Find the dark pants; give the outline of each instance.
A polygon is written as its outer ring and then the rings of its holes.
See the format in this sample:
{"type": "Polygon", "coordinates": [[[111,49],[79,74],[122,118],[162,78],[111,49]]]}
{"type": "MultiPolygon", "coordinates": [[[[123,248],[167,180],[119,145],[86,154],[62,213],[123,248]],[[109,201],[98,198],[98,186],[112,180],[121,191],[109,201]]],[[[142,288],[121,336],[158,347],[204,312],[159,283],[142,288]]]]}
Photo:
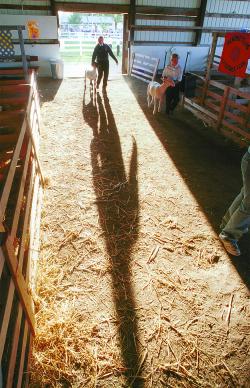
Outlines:
{"type": "Polygon", "coordinates": [[[103,87],[106,87],[107,85],[108,78],[109,72],[109,62],[106,62],[102,63],[98,63],[98,74],[97,85],[98,87],[100,83],[103,76],[103,87]]]}
{"type": "Polygon", "coordinates": [[[231,205],[223,218],[221,226],[222,232],[226,236],[233,240],[239,240],[242,236],[244,234],[248,232],[250,225],[250,153],[249,151],[244,154],[241,163],[241,167],[243,182],[243,186],[240,192],[231,205]]]}
{"type": "Polygon", "coordinates": [[[166,113],[170,113],[169,112],[174,110],[176,107],[179,101],[179,97],[180,83],[178,83],[174,86],[176,87],[168,87],[166,90],[166,113]]]}

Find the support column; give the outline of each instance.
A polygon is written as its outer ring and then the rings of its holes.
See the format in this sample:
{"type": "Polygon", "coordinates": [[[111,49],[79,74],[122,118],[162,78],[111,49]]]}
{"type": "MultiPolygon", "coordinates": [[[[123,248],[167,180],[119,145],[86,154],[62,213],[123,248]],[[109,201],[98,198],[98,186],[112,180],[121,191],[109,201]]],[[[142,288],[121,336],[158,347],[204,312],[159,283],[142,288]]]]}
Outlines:
{"type": "Polygon", "coordinates": [[[123,25],[123,37],[122,62],[122,73],[124,74],[128,74],[129,68],[129,55],[130,51],[128,45],[129,32],[128,27],[128,15],[126,14],[124,14],[123,25]]]}
{"type": "Polygon", "coordinates": [[[202,33],[202,26],[203,28],[205,16],[207,4],[207,0],[201,0],[201,3],[199,13],[197,20],[196,25],[197,26],[201,27],[201,29],[196,32],[195,41],[194,40],[194,45],[197,46],[200,44],[202,33]]]}
{"type": "Polygon", "coordinates": [[[218,37],[218,33],[214,32],[216,33],[213,33],[213,39],[211,49],[209,55],[206,74],[205,81],[203,88],[201,103],[203,106],[206,97],[208,86],[210,78],[210,74],[212,67],[214,59],[215,52],[216,50],[218,37]]]}
{"type": "Polygon", "coordinates": [[[133,44],[134,42],[134,29],[130,27],[134,25],[135,25],[136,5],[136,0],[130,0],[129,15],[129,20],[128,22],[129,26],[128,26],[130,33],[130,44],[133,44]]]}
{"type": "Polygon", "coordinates": [[[28,68],[27,59],[25,53],[23,37],[22,32],[22,27],[20,26],[18,26],[18,32],[20,47],[22,59],[24,75],[25,76],[25,80],[28,81],[28,68]]]}

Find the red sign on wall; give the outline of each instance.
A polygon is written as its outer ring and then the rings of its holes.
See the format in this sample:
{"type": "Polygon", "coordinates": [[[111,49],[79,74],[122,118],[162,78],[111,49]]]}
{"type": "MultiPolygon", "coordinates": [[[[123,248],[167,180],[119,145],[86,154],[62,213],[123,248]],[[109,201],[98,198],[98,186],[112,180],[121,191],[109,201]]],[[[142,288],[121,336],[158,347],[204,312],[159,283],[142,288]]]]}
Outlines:
{"type": "Polygon", "coordinates": [[[250,58],[250,33],[233,32],[225,34],[225,40],[223,49],[221,59],[218,70],[224,73],[243,78],[244,79],[249,57],[250,58]]]}

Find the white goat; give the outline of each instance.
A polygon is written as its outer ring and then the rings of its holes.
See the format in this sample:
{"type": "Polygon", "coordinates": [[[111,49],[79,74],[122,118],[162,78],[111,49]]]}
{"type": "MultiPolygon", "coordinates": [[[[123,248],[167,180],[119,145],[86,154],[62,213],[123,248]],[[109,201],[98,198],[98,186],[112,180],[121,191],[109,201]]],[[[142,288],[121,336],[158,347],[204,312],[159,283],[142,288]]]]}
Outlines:
{"type": "Polygon", "coordinates": [[[85,70],[85,74],[84,87],[86,90],[86,84],[88,78],[90,81],[90,86],[93,87],[94,85],[94,92],[96,89],[97,73],[96,65],[94,65],[93,64],[92,69],[89,69],[85,70]]]}
{"type": "Polygon", "coordinates": [[[157,102],[158,104],[158,113],[159,111],[160,113],[162,104],[166,89],[169,87],[173,87],[175,85],[173,80],[170,79],[166,77],[163,78],[163,83],[161,84],[157,83],[159,82],[151,81],[149,84],[147,90],[147,95],[148,107],[149,105],[149,108],[153,101],[154,103],[154,107],[153,114],[155,114],[157,110],[157,102]]]}

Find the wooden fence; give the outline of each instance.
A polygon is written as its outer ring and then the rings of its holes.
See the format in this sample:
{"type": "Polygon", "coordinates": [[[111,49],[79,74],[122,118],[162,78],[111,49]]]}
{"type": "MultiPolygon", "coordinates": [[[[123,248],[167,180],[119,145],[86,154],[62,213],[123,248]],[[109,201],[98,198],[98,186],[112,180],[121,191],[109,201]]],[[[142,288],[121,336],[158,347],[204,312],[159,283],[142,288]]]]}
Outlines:
{"type": "Polygon", "coordinates": [[[36,73],[30,69],[28,83],[24,80],[21,69],[6,70],[0,70],[0,206],[0,365],[3,379],[2,384],[5,388],[20,387],[26,387],[28,383],[28,367],[30,350],[35,331],[34,313],[33,308],[31,279],[33,275],[33,266],[38,254],[39,228],[42,188],[43,180],[37,153],[39,146],[40,118],[39,103],[36,82],[36,73]]]}
{"type": "Polygon", "coordinates": [[[137,53],[133,53],[132,58],[130,74],[132,76],[142,80],[146,82],[149,82],[155,79],[156,74],[160,59],[159,58],[155,58],[137,53]]]}
{"type": "MultiPolygon", "coordinates": [[[[60,53],[62,57],[73,57],[80,56],[80,57],[84,56],[88,56],[91,58],[92,54],[97,42],[97,40],[92,38],[88,39],[84,37],[78,37],[76,38],[61,38],[60,41],[60,53]]],[[[115,55],[119,56],[122,49],[122,41],[120,40],[116,40],[114,39],[110,45],[114,54],[115,55]]]]}
{"type": "Polygon", "coordinates": [[[207,80],[203,77],[197,76],[196,96],[191,99],[184,96],[184,107],[194,113],[194,114],[212,127],[221,132],[224,136],[243,146],[250,144],[250,93],[245,92],[235,88],[213,80],[207,80]]]}

